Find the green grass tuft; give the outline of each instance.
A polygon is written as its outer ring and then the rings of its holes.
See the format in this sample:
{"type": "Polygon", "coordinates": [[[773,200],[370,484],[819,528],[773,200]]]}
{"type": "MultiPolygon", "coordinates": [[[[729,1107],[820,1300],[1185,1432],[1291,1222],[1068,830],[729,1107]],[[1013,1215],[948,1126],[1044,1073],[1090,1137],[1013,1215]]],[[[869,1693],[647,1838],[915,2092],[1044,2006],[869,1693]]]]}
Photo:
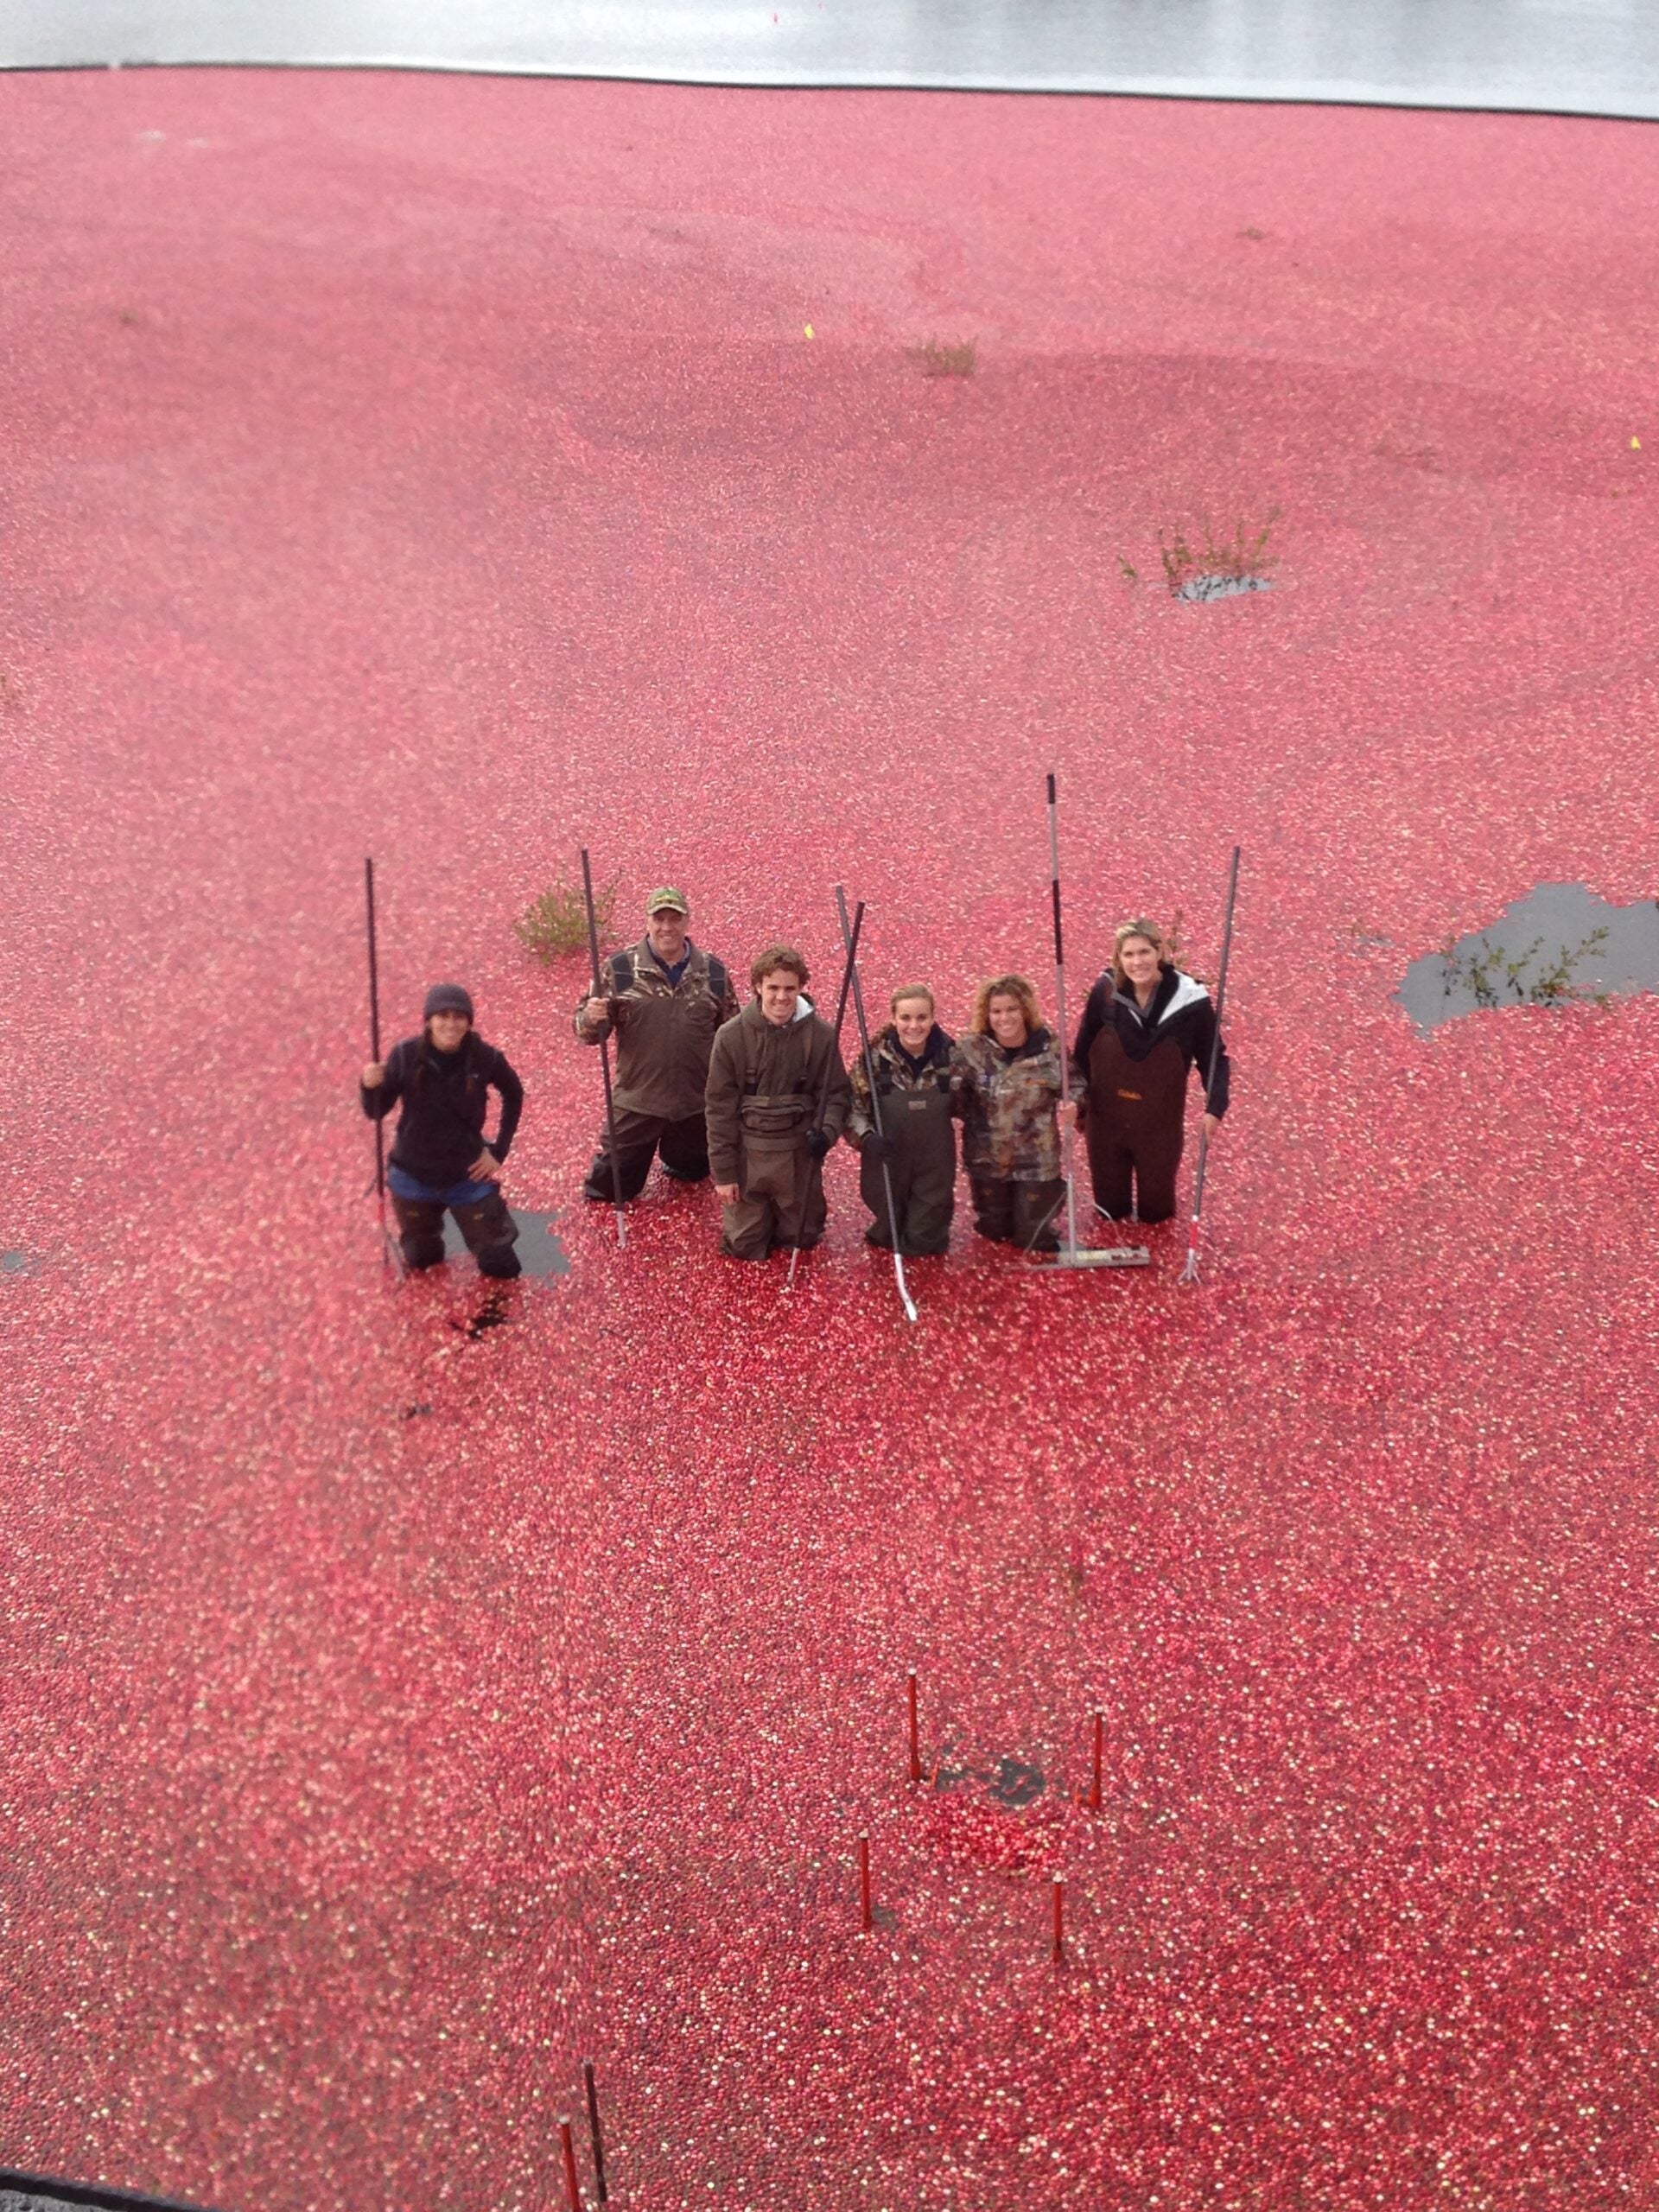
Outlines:
{"type": "MultiPolygon", "coordinates": [[[[589,949],[587,918],[582,890],[562,875],[531,902],[512,925],[521,944],[544,963],[589,949]]],[[[604,947],[612,935],[617,885],[613,882],[594,890],[594,912],[601,947],[604,947]]]]}

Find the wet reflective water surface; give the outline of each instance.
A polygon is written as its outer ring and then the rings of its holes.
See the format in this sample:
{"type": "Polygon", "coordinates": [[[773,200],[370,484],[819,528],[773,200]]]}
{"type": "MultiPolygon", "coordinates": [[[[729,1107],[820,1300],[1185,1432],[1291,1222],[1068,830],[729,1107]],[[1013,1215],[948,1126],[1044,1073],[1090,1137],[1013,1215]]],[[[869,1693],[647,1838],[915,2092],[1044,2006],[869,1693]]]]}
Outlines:
{"type": "MultiPolygon", "coordinates": [[[[569,1273],[570,1258],[550,1227],[557,1217],[554,1212],[537,1212],[516,1207],[510,1210],[519,1233],[515,1248],[525,1277],[542,1278],[569,1273]]],[[[466,1246],[452,1216],[446,1213],[444,1219],[444,1238],[446,1260],[457,1260],[466,1256],[466,1246]]]]}
{"type": "Polygon", "coordinates": [[[1159,92],[1659,116],[1659,9],[1649,0],[779,0],[779,4],[657,0],[626,8],[605,0],[13,0],[0,15],[0,62],[12,66],[170,62],[369,63],[738,84],[852,85],[1159,92]]]}
{"type": "Polygon", "coordinates": [[[1262,576],[1211,574],[1196,576],[1176,588],[1173,596],[1191,602],[1205,603],[1220,599],[1272,589],[1271,581],[1262,576]]]}
{"type": "Polygon", "coordinates": [[[1659,988],[1659,900],[1641,900],[1627,906],[1611,905],[1581,884],[1541,885],[1484,929],[1454,939],[1412,962],[1396,995],[1421,1032],[1461,1014],[1503,1007],[1599,1001],[1659,988]]]}

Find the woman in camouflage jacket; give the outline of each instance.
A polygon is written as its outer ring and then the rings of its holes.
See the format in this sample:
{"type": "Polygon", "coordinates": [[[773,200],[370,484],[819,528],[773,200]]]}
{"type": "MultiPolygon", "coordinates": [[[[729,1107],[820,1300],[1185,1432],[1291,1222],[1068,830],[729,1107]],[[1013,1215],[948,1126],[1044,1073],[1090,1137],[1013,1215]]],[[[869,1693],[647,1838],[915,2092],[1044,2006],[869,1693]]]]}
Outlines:
{"type": "Polygon", "coordinates": [[[1026,1249],[1052,1251],[1059,1246],[1054,1223],[1064,1192],[1058,1126],[1061,1116],[1075,1125],[1076,1098],[1062,1102],[1059,1041],[1045,1026],[1034,988],[1024,976],[1005,974],[982,983],[976,996],[969,1031],[955,1046],[963,1131],[963,1155],[974,1203],[977,1234],[1026,1249]]]}

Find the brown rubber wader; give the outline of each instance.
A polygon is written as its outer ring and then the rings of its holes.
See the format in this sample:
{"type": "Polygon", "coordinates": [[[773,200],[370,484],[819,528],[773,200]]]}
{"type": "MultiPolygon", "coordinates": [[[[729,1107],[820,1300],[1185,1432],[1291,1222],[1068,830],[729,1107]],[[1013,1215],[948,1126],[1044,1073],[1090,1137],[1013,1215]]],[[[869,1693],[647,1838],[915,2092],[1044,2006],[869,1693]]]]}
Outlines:
{"type": "MultiPolygon", "coordinates": [[[[882,1087],[878,1094],[883,1133],[894,1143],[894,1156],[888,1164],[903,1254],[918,1257],[945,1254],[953,1211],[957,1163],[950,1089],[931,1080],[916,1090],[882,1087]]],[[[874,1218],[866,1240],[883,1249],[891,1249],[892,1236],[881,1163],[861,1159],[860,1192],[874,1218]]]]}
{"type": "MultiPolygon", "coordinates": [[[[623,1202],[628,1202],[640,1194],[658,1148],[664,1173],[674,1181],[696,1182],[706,1179],[709,1173],[705,1120],[702,1112],[676,1122],[616,1107],[614,1110],[616,1151],[623,1202]]],[[[594,1203],[614,1204],[614,1185],[612,1174],[610,1131],[606,1129],[582,1187],[583,1197],[594,1203]]]]}
{"type": "Polygon", "coordinates": [[[411,1200],[390,1193],[405,1262],[411,1269],[421,1270],[442,1262],[444,1255],[442,1225],[446,1210],[453,1215],[465,1243],[476,1260],[480,1274],[505,1281],[518,1276],[522,1267],[512,1248],[519,1236],[518,1228],[502,1195],[498,1190],[484,1199],[447,1208],[437,1202],[411,1200]]]}
{"type": "Polygon", "coordinates": [[[1065,1186],[1062,1178],[1033,1182],[969,1176],[969,1188],[974,1205],[976,1233],[990,1241],[1013,1243],[1023,1251],[1051,1253],[1061,1249],[1058,1224],[1065,1186]]]}
{"type": "Polygon", "coordinates": [[[1176,1211],[1176,1178],[1183,1150],[1187,1069],[1178,1044],[1168,1036],[1157,1043],[1144,1061],[1132,1061],[1123,1049],[1114,1024],[1108,1022],[1096,1037],[1090,1052],[1085,1135],[1096,1204],[1112,1218],[1126,1219],[1134,1212],[1148,1225],[1171,1218],[1176,1211]]]}
{"type": "Polygon", "coordinates": [[[821,1175],[814,1176],[804,1141],[812,1121],[811,1102],[804,1094],[778,1096],[743,1095],[738,1107],[742,1143],[739,1201],[722,1208],[722,1250],[732,1258],[764,1261],[772,1249],[796,1245],[810,1249],[822,1236],[828,1214],[821,1175]]]}

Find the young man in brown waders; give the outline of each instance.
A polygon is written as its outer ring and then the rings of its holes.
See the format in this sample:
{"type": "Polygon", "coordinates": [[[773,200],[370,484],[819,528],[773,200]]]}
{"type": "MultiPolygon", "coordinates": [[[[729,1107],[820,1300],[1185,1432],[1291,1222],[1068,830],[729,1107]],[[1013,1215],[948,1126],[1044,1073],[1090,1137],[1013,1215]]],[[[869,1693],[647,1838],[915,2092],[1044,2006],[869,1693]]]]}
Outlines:
{"type": "MultiPolygon", "coordinates": [[[[1084,1077],[1084,1127],[1096,1203],[1104,1215],[1152,1224],[1171,1218],[1176,1209],[1176,1177],[1183,1151],[1187,1078],[1195,1061],[1205,1082],[1217,1027],[1207,988],[1169,962],[1165,938],[1152,924],[1139,919],[1116,931],[1111,967],[1096,981],[1086,1004],[1074,1047],[1073,1064],[1084,1077]]],[[[1212,1137],[1228,1108],[1230,1066],[1224,1046],[1216,1052],[1213,1084],[1206,1097],[1206,1126],[1212,1137]]]]}
{"type": "MultiPolygon", "coordinates": [[[[605,991],[585,997],[575,1015],[577,1039],[593,1046],[613,1033],[617,1052],[613,1109],[620,1198],[624,1204],[638,1196],[658,1152],[664,1174],[672,1181],[696,1184],[709,1175],[704,1114],[704,1091],[713,1039],[721,1025],[735,1015],[738,1007],[723,964],[688,938],[689,903],[681,891],[666,886],[653,892],[647,903],[647,932],[639,944],[610,956],[601,972],[605,991]]],[[[607,1129],[582,1185],[584,1198],[609,1205],[617,1200],[607,1129]]]]}
{"type": "Polygon", "coordinates": [[[877,1135],[871,1107],[870,1077],[861,1054],[853,1069],[849,1139],[861,1156],[861,1193],[874,1218],[865,1233],[867,1243],[883,1249],[891,1248],[892,1236],[883,1163],[887,1168],[904,1256],[939,1255],[948,1249],[957,1170],[957,1147],[954,1122],[960,1084],[952,1059],[953,1039],[936,1023],[934,995],[925,985],[904,986],[892,995],[890,1024],[869,1040],[883,1129],[877,1135]]]}
{"type": "Polygon", "coordinates": [[[800,952],[779,944],[758,955],[750,971],[755,998],[717,1033],[709,1062],[705,1101],[709,1160],[723,1214],[722,1253],[736,1259],[759,1261],[776,1249],[810,1249],[820,1240],[827,1217],[821,1175],[813,1172],[845,1127],[851,1094],[833,1029],[815,1013],[803,994],[809,976],[800,952]]]}

